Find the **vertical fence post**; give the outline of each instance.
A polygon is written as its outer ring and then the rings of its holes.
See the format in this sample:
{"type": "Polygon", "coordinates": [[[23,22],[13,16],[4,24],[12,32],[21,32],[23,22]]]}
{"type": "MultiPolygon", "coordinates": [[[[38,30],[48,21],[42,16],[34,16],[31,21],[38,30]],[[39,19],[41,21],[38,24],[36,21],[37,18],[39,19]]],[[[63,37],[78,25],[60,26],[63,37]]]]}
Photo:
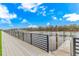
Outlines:
{"type": "Polygon", "coordinates": [[[75,39],[77,38],[73,38],[73,56],[75,56],[75,42],[76,44],[75,39]]]}
{"type": "Polygon", "coordinates": [[[23,35],[22,34],[23,37],[23,42],[24,40],[24,32],[22,33],[23,35]]]}
{"type": "Polygon", "coordinates": [[[56,49],[58,49],[58,32],[57,34],[58,30],[57,25],[56,26],[56,49]]]}
{"type": "Polygon", "coordinates": [[[56,49],[58,49],[58,35],[56,31],[56,49]]]}
{"type": "Polygon", "coordinates": [[[30,37],[31,43],[32,45],[32,33],[30,33],[30,37]]]}
{"type": "Polygon", "coordinates": [[[49,52],[49,36],[47,34],[47,52],[49,52]]]}
{"type": "Polygon", "coordinates": [[[64,44],[63,44],[65,41],[65,31],[63,31],[63,36],[62,34],[63,38],[62,42],[63,41],[62,43],[63,45],[63,50],[64,48],[66,45],[66,43],[64,47],[64,44]]]}

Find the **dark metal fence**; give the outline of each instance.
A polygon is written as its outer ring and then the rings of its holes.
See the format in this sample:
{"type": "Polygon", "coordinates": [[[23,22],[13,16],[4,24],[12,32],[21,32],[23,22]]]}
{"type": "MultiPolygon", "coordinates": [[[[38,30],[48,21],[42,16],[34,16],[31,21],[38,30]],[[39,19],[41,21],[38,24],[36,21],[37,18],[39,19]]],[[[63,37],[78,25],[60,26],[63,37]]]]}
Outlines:
{"type": "Polygon", "coordinates": [[[15,37],[24,41],[33,45],[46,51],[49,52],[49,36],[44,34],[40,34],[32,33],[27,33],[17,30],[6,30],[4,31],[11,35],[15,37]]]}
{"type": "Polygon", "coordinates": [[[33,45],[42,49],[48,52],[49,52],[49,40],[48,35],[40,34],[32,34],[32,43],[33,45]]]}
{"type": "MultiPolygon", "coordinates": [[[[58,50],[60,48],[66,52],[68,52],[69,55],[70,53],[70,43],[71,45],[70,41],[72,40],[74,33],[72,32],[50,32],[52,33],[48,32],[50,33],[44,32],[26,32],[19,30],[14,29],[10,30],[6,30],[4,31],[15,37],[26,42],[35,46],[44,50],[48,52],[51,51],[51,52],[54,51],[58,50]],[[65,49],[68,48],[67,50],[65,49]]],[[[74,54],[76,53],[74,52],[75,50],[75,43],[74,45],[74,48],[73,53],[74,51],[73,55],[74,54]]],[[[76,43],[75,42],[75,41],[72,42],[76,43]]],[[[74,40],[76,40],[75,38],[74,40]]],[[[73,48],[72,47],[72,49],[73,49],[73,48]]]]}
{"type": "Polygon", "coordinates": [[[79,38],[74,38],[73,41],[73,56],[79,56],[79,38]]]}

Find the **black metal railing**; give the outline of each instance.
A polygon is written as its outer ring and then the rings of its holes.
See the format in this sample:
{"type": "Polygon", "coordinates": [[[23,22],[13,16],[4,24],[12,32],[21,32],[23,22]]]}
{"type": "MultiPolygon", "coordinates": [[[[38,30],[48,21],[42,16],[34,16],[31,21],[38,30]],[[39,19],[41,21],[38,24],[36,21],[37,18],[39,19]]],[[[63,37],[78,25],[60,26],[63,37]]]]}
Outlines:
{"type": "Polygon", "coordinates": [[[6,32],[11,35],[15,37],[24,41],[33,45],[46,51],[49,52],[49,35],[42,34],[32,33],[23,32],[18,30],[6,30],[3,32],[6,32]]]}
{"type": "Polygon", "coordinates": [[[79,56],[79,38],[74,38],[73,41],[73,56],[79,56]]]}

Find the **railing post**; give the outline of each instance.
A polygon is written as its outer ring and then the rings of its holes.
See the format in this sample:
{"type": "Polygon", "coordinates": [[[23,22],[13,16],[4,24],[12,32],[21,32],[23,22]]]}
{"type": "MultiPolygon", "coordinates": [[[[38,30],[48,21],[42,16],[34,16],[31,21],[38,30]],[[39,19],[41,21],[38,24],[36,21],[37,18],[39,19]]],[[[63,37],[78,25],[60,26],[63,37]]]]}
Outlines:
{"type": "Polygon", "coordinates": [[[73,38],[73,56],[75,56],[75,39],[77,38],[73,38]]]}
{"type": "Polygon", "coordinates": [[[56,31],[56,49],[58,49],[58,35],[56,31]]]}
{"type": "Polygon", "coordinates": [[[49,52],[49,36],[47,34],[47,52],[49,52]]]}
{"type": "Polygon", "coordinates": [[[56,49],[58,49],[58,34],[57,31],[58,33],[58,28],[56,24],[56,49]]]}
{"type": "Polygon", "coordinates": [[[24,40],[24,32],[22,33],[23,35],[22,34],[23,37],[23,42],[24,40]]]}
{"type": "Polygon", "coordinates": [[[32,33],[30,33],[30,37],[31,43],[32,45],[32,33]]]}

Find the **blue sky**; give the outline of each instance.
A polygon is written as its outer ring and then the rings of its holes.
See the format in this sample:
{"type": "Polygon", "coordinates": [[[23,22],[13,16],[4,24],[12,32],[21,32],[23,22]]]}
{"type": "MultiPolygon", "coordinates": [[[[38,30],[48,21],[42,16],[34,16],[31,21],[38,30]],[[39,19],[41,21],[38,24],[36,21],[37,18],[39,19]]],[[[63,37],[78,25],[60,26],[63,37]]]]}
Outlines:
{"type": "Polygon", "coordinates": [[[62,25],[75,24],[79,24],[79,4],[75,3],[70,3],[72,4],[68,3],[70,4],[66,3],[3,3],[1,4],[0,5],[0,28],[4,29],[4,28],[8,29],[6,28],[22,28],[33,27],[46,26],[53,25],[53,26],[57,25],[61,25],[64,26],[62,25]]]}

